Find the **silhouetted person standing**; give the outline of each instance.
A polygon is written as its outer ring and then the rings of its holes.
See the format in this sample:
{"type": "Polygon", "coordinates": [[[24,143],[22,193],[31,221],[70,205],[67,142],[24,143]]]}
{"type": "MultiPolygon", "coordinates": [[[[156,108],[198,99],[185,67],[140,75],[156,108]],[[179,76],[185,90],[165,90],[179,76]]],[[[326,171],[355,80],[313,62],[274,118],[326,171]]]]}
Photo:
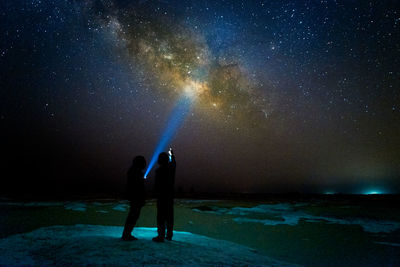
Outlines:
{"type": "Polygon", "coordinates": [[[141,209],[145,203],[145,198],[144,175],[143,171],[146,166],[146,162],[144,156],[136,156],[133,160],[132,165],[128,171],[127,175],[128,179],[127,184],[127,189],[128,199],[130,202],[130,209],[124,228],[122,239],[126,241],[130,241],[137,240],[137,238],[131,235],[131,233],[139,217],[141,209]]]}
{"type": "Polygon", "coordinates": [[[158,236],[152,240],[158,242],[163,242],[165,237],[168,240],[172,240],[173,232],[173,228],[174,216],[173,212],[174,198],[174,185],[176,165],[175,157],[171,148],[168,154],[164,152],[159,154],[158,161],[159,167],[156,171],[155,178],[155,188],[157,200],[157,228],[158,236]],[[167,233],[164,231],[167,230],[167,233]]]}

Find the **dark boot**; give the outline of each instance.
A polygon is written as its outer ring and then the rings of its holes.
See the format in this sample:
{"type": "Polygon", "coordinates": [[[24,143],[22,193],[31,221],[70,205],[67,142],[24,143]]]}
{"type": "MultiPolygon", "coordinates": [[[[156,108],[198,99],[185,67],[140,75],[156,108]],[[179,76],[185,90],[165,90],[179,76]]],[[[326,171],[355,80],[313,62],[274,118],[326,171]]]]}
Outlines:
{"type": "Polygon", "coordinates": [[[170,241],[171,241],[173,236],[173,226],[171,225],[167,225],[167,233],[165,239],[166,239],[170,241]]]}

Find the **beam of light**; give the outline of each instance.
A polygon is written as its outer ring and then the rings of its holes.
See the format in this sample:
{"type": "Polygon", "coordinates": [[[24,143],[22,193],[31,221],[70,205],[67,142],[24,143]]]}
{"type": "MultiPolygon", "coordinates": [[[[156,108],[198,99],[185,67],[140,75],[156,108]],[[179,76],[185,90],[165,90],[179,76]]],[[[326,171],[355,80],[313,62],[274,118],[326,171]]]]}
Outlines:
{"type": "Polygon", "coordinates": [[[164,151],[167,146],[179,128],[182,124],[186,117],[186,116],[190,110],[192,102],[193,102],[193,98],[185,94],[179,99],[170,116],[166,127],[161,137],[159,142],[156,147],[153,155],[143,178],[147,178],[147,176],[157,161],[159,154],[164,151]]]}

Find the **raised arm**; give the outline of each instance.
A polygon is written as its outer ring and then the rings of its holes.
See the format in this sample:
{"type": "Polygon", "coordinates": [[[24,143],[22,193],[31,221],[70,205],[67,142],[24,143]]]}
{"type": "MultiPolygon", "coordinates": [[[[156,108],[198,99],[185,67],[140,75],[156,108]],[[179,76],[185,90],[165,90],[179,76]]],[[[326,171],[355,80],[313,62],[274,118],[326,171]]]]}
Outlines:
{"type": "Polygon", "coordinates": [[[176,162],[175,155],[171,147],[169,151],[170,159],[169,165],[171,169],[171,171],[172,169],[174,173],[175,172],[176,166],[176,162]]]}

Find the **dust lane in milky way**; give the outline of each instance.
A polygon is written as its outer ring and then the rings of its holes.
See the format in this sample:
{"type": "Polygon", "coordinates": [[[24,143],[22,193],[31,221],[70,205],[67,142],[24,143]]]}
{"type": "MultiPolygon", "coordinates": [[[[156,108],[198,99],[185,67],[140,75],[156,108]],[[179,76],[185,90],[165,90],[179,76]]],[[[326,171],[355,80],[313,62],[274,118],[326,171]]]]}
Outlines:
{"type": "Polygon", "coordinates": [[[104,7],[100,22],[115,36],[115,41],[132,60],[143,68],[147,74],[154,78],[153,87],[166,93],[168,98],[172,100],[183,94],[195,99],[198,107],[204,110],[208,110],[210,116],[217,116],[225,122],[238,120],[258,127],[265,127],[266,114],[272,113],[272,104],[266,93],[262,93],[259,87],[259,81],[252,80],[244,67],[234,57],[229,61],[216,57],[209,48],[201,32],[185,25],[176,17],[151,12],[139,5],[121,11],[110,5],[104,7]]]}

